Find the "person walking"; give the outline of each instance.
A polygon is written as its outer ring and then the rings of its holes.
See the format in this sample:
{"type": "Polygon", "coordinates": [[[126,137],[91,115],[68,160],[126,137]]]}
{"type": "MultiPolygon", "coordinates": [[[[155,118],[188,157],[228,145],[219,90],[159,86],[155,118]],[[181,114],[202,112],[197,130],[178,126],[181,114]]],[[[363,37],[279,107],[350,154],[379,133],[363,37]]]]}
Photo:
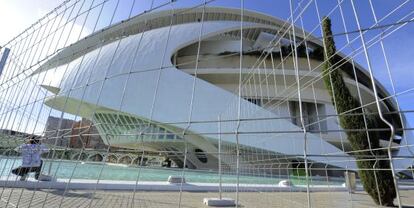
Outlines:
{"type": "Polygon", "coordinates": [[[18,176],[20,176],[20,181],[25,181],[29,172],[35,172],[35,178],[37,181],[41,173],[41,170],[43,162],[41,159],[41,154],[49,151],[47,147],[45,145],[41,144],[39,139],[35,137],[31,137],[26,143],[21,145],[15,149],[16,151],[21,153],[22,157],[22,165],[19,167],[12,170],[12,173],[18,176]]]}

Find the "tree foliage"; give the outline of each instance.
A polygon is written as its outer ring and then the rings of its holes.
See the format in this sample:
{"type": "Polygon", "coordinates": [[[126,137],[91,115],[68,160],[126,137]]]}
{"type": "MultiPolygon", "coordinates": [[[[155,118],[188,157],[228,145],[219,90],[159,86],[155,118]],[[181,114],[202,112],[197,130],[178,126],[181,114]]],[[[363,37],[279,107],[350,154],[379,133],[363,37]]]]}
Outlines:
{"type": "MultiPolygon", "coordinates": [[[[359,101],[353,97],[350,91],[345,84],[340,70],[349,70],[350,64],[345,60],[336,55],[336,48],[331,29],[331,22],[329,18],[325,17],[322,22],[323,32],[323,39],[326,51],[324,59],[323,76],[324,83],[332,99],[335,100],[336,108],[338,115],[344,112],[348,113],[339,116],[340,125],[345,130],[352,149],[357,162],[359,176],[366,192],[371,196],[376,203],[385,206],[393,205],[394,198],[396,197],[396,193],[392,175],[385,151],[376,149],[381,148],[379,142],[380,138],[384,139],[388,139],[390,135],[389,131],[378,133],[362,131],[365,129],[365,123],[363,115],[363,110],[359,101]],[[362,150],[369,150],[373,150],[368,152],[362,150]]],[[[379,128],[385,126],[376,114],[368,116],[366,120],[368,129],[379,128]]]]}

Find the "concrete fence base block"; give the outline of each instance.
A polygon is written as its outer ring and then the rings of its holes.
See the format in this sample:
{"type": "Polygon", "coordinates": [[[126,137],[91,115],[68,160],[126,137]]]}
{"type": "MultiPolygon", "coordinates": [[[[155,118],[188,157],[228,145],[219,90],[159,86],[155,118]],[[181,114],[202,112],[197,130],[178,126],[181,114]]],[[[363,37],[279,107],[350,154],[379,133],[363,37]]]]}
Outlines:
{"type": "Polygon", "coordinates": [[[181,183],[186,183],[185,178],[180,176],[169,176],[167,181],[170,183],[174,184],[181,183]]]}
{"type": "Polygon", "coordinates": [[[230,198],[204,198],[203,201],[204,204],[208,206],[221,207],[228,207],[235,206],[235,200],[234,200],[230,198]]]}
{"type": "Polygon", "coordinates": [[[279,182],[278,185],[280,187],[292,187],[293,185],[293,183],[289,180],[283,180],[279,182]]]}

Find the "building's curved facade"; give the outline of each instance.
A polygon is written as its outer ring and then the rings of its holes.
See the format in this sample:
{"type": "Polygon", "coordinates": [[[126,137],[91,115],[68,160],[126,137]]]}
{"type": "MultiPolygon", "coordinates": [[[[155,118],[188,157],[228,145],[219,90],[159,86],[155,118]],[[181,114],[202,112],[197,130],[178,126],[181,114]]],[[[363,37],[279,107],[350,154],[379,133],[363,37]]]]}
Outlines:
{"type": "MultiPolygon", "coordinates": [[[[262,161],[293,161],[301,160],[304,147],[304,135],[297,121],[298,101],[293,60],[290,56],[283,61],[278,57],[268,56],[257,68],[261,70],[252,69],[269,42],[277,32],[283,32],[290,24],[275,18],[251,11],[244,11],[242,25],[240,21],[240,9],[206,7],[203,15],[203,8],[145,13],[95,33],[65,48],[42,65],[35,73],[43,73],[48,70],[61,71],[64,75],[56,86],[42,85],[57,95],[45,101],[47,105],[55,109],[90,119],[95,123],[105,143],[112,146],[130,148],[143,148],[149,151],[161,151],[182,166],[185,147],[188,151],[187,166],[191,168],[210,169],[217,168],[218,139],[223,141],[223,152],[234,153],[238,140],[242,152],[260,153],[260,159],[242,155],[242,167],[250,167],[262,161]],[[240,32],[241,24],[243,29],[243,55],[240,69],[240,32]],[[238,91],[240,72],[243,80],[240,112],[238,91]],[[222,134],[217,134],[219,127],[222,134]],[[239,133],[236,139],[235,131],[239,133]]],[[[353,169],[355,165],[351,157],[342,151],[349,149],[345,133],[338,133],[339,127],[335,117],[318,121],[318,117],[335,114],[331,99],[321,80],[301,90],[301,97],[308,123],[319,121],[317,125],[309,125],[307,137],[307,154],[314,163],[353,169]]],[[[357,83],[352,71],[344,71],[344,80],[356,97],[358,84],[364,104],[375,101],[367,71],[357,65],[357,83]]],[[[318,66],[322,62],[315,58],[298,57],[299,74],[304,83],[322,74],[318,66]],[[309,72],[309,67],[316,70],[309,72]]],[[[321,42],[312,36],[306,45],[313,51],[322,48],[321,42]]],[[[397,108],[389,99],[382,103],[384,111],[391,112],[397,108]]],[[[398,114],[391,114],[390,119],[397,128],[401,128],[401,119],[398,114]]],[[[223,162],[230,168],[235,168],[233,159],[224,157],[223,162]]],[[[378,84],[380,98],[385,98],[388,94],[382,86],[378,84]]],[[[297,40],[302,40],[304,32],[296,27],[297,40]]],[[[282,45],[272,48],[275,55],[282,45]]],[[[374,112],[376,108],[374,103],[369,108],[374,112]]],[[[399,133],[403,140],[407,137],[399,133]]]]}

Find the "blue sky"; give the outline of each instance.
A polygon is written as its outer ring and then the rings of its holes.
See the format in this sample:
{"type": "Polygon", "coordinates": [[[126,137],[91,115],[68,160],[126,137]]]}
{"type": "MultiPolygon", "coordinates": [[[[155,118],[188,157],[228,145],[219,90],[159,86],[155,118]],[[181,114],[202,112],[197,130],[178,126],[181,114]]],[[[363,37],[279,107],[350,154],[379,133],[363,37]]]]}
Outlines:
{"type": "MultiPolygon", "coordinates": [[[[0,27],[3,28],[0,34],[0,45],[4,44],[55,7],[59,5],[61,1],[57,0],[0,0],[0,27]]],[[[412,80],[414,61],[412,57],[414,44],[413,36],[414,32],[414,23],[410,23],[385,39],[384,43],[397,93],[414,88],[412,80]]],[[[257,11],[286,20],[290,15],[289,0],[244,0],[244,8],[257,11]]],[[[385,87],[392,94],[391,85],[387,73],[379,43],[369,49],[369,54],[375,76],[385,87]]],[[[355,0],[362,28],[368,28],[374,24],[374,19],[367,0],[355,0]]],[[[406,0],[373,0],[374,8],[379,20],[395,8],[402,4],[406,0]]],[[[319,22],[316,12],[314,2],[313,1],[303,15],[304,26],[307,31],[312,31],[319,22]]],[[[379,24],[381,25],[393,23],[414,10],[414,2],[412,0],[379,24]]],[[[105,4],[101,18],[98,24],[98,29],[107,26],[110,22],[117,0],[112,0],[105,4]]],[[[120,0],[112,24],[128,17],[133,0],[120,0]]],[[[357,27],[350,0],[344,0],[343,7],[348,29],[352,31],[357,29],[357,27]]],[[[407,93],[398,97],[402,110],[414,110],[414,93],[407,93]]],[[[337,0],[317,0],[321,17],[327,15],[337,4],[337,0]]],[[[189,7],[202,4],[205,0],[177,0],[175,4],[162,7],[162,9],[189,7]]],[[[339,9],[336,9],[330,16],[332,20],[334,34],[344,32],[339,9]]],[[[131,15],[136,15],[150,8],[151,0],[136,0],[131,15]]],[[[216,0],[208,5],[215,6],[222,6],[240,8],[240,0],[216,0]]],[[[334,37],[338,48],[342,48],[346,42],[345,35],[334,37]]],[[[87,21],[83,37],[93,31],[93,21],[87,21]]],[[[366,59],[362,53],[354,58],[359,64],[366,66],[366,59]]],[[[374,30],[366,33],[365,38],[368,40],[381,32],[381,30],[374,30]]],[[[161,5],[167,2],[167,0],[154,0],[154,6],[161,5]]],[[[414,125],[414,113],[407,113],[410,123],[414,125]]],[[[92,0],[87,0],[81,10],[87,9],[91,5],[92,0]]],[[[98,14],[98,9],[90,14],[89,19],[93,20],[93,16],[98,14]]],[[[362,45],[358,39],[351,47],[358,47],[362,45]]],[[[320,37],[320,31],[318,27],[313,35],[320,37]]],[[[349,46],[342,51],[346,54],[352,50],[349,46]]],[[[307,5],[308,0],[303,0],[302,6],[307,5]]],[[[358,34],[350,34],[351,39],[355,38],[358,34]]],[[[295,0],[295,9],[300,0],[295,0]]],[[[95,5],[103,0],[95,0],[95,5]]],[[[81,25],[81,18],[76,22],[81,25]]],[[[300,25],[299,20],[295,25],[300,25]]],[[[413,18],[414,14],[408,17],[413,18]]]]}

